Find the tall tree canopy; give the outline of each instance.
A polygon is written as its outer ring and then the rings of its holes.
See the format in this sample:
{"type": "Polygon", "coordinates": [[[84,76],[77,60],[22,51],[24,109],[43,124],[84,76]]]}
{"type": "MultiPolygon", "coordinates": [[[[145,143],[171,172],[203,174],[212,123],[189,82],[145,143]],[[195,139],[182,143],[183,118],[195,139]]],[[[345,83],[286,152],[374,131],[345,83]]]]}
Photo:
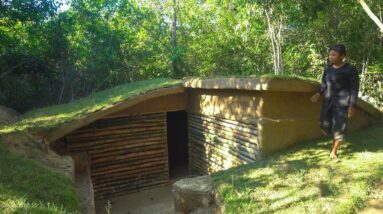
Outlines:
{"type": "MultiPolygon", "coordinates": [[[[320,79],[326,59],[328,47],[339,42],[348,46],[348,61],[360,68],[362,81],[361,89],[363,97],[378,106],[383,106],[383,39],[380,30],[361,6],[360,1],[322,0],[318,1],[232,0],[71,0],[69,10],[60,11],[60,3],[54,0],[6,0],[0,2],[0,104],[16,108],[21,111],[36,107],[67,102],[88,95],[93,92],[128,82],[157,77],[167,77],[180,78],[191,76],[284,74],[282,75],[296,75],[320,79]]],[[[365,0],[371,11],[382,22],[383,0],[365,0]]]]}

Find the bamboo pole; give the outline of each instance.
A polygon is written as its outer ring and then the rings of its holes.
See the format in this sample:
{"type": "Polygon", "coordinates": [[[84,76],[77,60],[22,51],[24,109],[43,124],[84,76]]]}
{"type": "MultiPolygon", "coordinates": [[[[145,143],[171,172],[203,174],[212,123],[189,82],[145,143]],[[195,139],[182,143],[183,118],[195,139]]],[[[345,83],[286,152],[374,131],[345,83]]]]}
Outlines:
{"type": "Polygon", "coordinates": [[[189,133],[191,133],[202,138],[203,139],[218,139],[221,141],[219,142],[230,144],[234,146],[242,146],[243,148],[247,148],[251,149],[258,150],[258,145],[253,143],[249,143],[249,140],[243,140],[230,136],[227,135],[227,133],[215,133],[214,130],[207,130],[200,127],[195,127],[194,125],[190,125],[189,128],[189,133]]]}
{"type": "Polygon", "coordinates": [[[165,139],[165,136],[159,136],[157,137],[150,137],[146,139],[134,138],[126,138],[118,139],[104,143],[105,141],[92,142],[92,141],[86,143],[74,144],[69,144],[68,147],[73,152],[86,150],[87,151],[96,151],[101,149],[105,151],[119,149],[119,147],[123,148],[127,148],[135,146],[138,144],[142,144],[146,142],[150,143],[151,142],[163,143],[165,139]]]}
{"type": "Polygon", "coordinates": [[[207,136],[202,133],[195,130],[191,130],[189,134],[189,138],[192,138],[200,140],[200,141],[208,143],[214,146],[219,146],[241,153],[246,153],[248,157],[252,159],[256,159],[256,155],[258,150],[255,148],[248,147],[242,144],[227,140],[218,136],[212,136],[214,135],[207,136]]]}
{"type": "Polygon", "coordinates": [[[165,149],[161,149],[161,150],[154,151],[150,151],[138,152],[133,154],[129,154],[116,156],[100,158],[92,160],[92,164],[96,164],[101,162],[117,160],[123,160],[127,158],[134,157],[136,157],[146,155],[152,155],[162,153],[160,154],[165,154],[166,150],[165,149]]]}
{"type": "Polygon", "coordinates": [[[194,121],[190,121],[189,124],[189,128],[194,128],[202,130],[212,134],[223,136],[230,140],[231,139],[237,139],[248,144],[252,144],[257,147],[258,142],[257,135],[249,135],[245,133],[241,132],[237,130],[230,130],[225,128],[221,126],[215,126],[211,124],[205,124],[195,123],[194,121]]]}

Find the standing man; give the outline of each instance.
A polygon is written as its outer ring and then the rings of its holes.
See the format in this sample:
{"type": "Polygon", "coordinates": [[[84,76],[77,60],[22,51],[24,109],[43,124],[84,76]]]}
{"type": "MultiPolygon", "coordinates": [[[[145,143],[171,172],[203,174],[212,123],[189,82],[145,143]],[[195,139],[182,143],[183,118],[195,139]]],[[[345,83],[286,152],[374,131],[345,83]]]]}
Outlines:
{"type": "Polygon", "coordinates": [[[322,81],[320,91],[313,95],[310,100],[315,103],[317,102],[320,96],[324,96],[324,101],[322,107],[320,118],[320,127],[324,133],[333,136],[333,144],[330,156],[331,159],[336,159],[337,151],[340,145],[345,139],[345,135],[344,133],[347,125],[348,117],[352,117],[355,113],[358,96],[359,86],[359,78],[357,69],[348,63],[344,62],[346,54],[346,47],[343,45],[334,45],[329,49],[328,64],[325,69],[322,77],[322,81]]]}

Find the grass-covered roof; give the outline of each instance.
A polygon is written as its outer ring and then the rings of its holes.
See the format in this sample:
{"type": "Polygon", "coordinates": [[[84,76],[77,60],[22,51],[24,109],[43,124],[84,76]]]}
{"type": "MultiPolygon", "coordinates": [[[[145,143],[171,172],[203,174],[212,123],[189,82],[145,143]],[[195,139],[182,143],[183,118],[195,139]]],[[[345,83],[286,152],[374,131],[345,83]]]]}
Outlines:
{"type": "Polygon", "coordinates": [[[7,134],[15,131],[36,130],[48,130],[59,126],[63,124],[83,117],[91,113],[110,108],[116,104],[124,101],[133,96],[148,92],[154,90],[169,87],[178,86],[182,86],[182,80],[162,79],[158,79],[155,79],[135,82],[122,85],[103,91],[95,93],[89,96],[66,104],[56,105],[38,109],[36,109],[26,112],[22,117],[20,121],[10,125],[0,127],[0,134],[7,134]]]}

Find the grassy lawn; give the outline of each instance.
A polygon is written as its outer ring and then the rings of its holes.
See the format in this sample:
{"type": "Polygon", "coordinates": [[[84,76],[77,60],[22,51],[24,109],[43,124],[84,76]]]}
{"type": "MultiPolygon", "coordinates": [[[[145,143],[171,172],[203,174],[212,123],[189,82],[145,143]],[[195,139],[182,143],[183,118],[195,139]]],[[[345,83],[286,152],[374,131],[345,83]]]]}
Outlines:
{"type": "Polygon", "coordinates": [[[4,134],[13,132],[17,130],[20,131],[35,129],[33,130],[43,129],[45,130],[56,127],[62,124],[82,117],[90,113],[109,108],[115,104],[125,100],[132,96],[152,90],[180,85],[182,85],[182,81],[178,80],[164,79],[159,78],[155,79],[135,82],[118,86],[104,91],[95,93],[85,98],[77,100],[67,104],[52,106],[29,111],[22,116],[22,120],[12,125],[0,127],[0,134],[4,134]]]}
{"type": "Polygon", "coordinates": [[[300,144],[286,151],[275,154],[259,162],[216,173],[213,176],[226,207],[227,213],[328,213],[354,213],[365,205],[365,201],[372,196],[383,200],[383,152],[383,126],[381,125],[348,135],[346,144],[341,145],[338,160],[334,161],[328,158],[330,148],[332,143],[328,138],[300,144]],[[380,189],[374,188],[380,185],[380,189]]]}
{"type": "Polygon", "coordinates": [[[20,157],[16,155],[9,153],[3,144],[0,142],[0,213],[5,214],[12,213],[45,214],[62,213],[77,213],[79,202],[74,187],[69,179],[57,173],[53,172],[37,163],[20,157]]]}

